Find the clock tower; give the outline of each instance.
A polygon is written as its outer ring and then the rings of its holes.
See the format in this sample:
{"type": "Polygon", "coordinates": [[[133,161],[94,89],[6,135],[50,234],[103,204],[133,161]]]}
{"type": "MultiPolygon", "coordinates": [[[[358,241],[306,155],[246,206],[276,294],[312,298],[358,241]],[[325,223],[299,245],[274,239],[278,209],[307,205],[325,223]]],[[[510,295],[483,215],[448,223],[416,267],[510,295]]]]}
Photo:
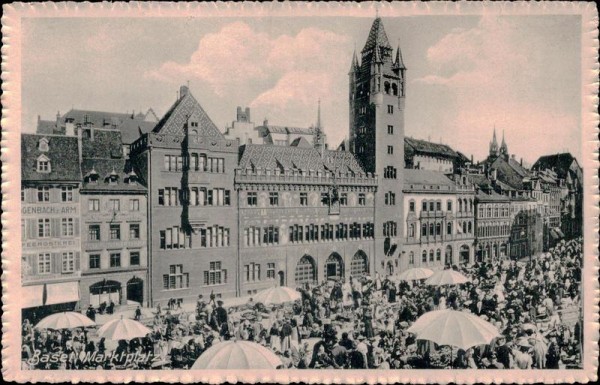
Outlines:
{"type": "Polygon", "coordinates": [[[367,172],[376,174],[378,178],[378,186],[375,201],[375,255],[371,262],[375,272],[385,275],[393,273],[397,265],[395,261],[401,257],[401,242],[403,235],[403,205],[402,192],[404,161],[404,117],[406,86],[406,69],[399,46],[394,54],[381,20],[378,16],[373,23],[359,60],[355,51],[349,73],[349,100],[350,120],[349,147],[367,172]]]}

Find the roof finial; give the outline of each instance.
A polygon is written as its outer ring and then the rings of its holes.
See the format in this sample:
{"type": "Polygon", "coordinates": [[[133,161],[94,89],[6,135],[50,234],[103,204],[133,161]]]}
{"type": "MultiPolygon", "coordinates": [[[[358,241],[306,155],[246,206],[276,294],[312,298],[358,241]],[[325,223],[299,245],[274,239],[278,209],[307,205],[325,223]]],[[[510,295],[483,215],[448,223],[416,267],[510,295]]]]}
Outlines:
{"type": "Polygon", "coordinates": [[[379,18],[379,5],[377,4],[375,4],[376,15],[376,19],[379,18]]]}

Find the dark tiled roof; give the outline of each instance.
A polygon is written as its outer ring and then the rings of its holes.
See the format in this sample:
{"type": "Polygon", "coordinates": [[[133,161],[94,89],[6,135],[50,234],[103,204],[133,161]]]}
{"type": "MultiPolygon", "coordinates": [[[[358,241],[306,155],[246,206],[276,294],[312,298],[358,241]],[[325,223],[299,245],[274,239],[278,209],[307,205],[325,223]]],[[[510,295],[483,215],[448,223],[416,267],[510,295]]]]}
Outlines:
{"type": "Polygon", "coordinates": [[[84,135],[82,138],[83,158],[81,167],[84,180],[82,191],[90,190],[113,191],[146,191],[142,185],[125,183],[131,168],[127,165],[122,153],[122,149],[121,132],[119,130],[97,129],[94,132],[94,140],[84,135]],[[93,172],[98,175],[98,181],[95,183],[88,183],[84,178],[93,172]],[[114,173],[118,176],[116,184],[109,184],[106,178],[112,173],[114,173]]]}
{"type": "MultiPolygon", "coordinates": [[[[422,140],[405,137],[405,152],[409,157],[414,155],[415,153],[419,153],[426,154],[432,156],[440,156],[444,157],[457,158],[458,154],[453,149],[446,145],[442,144],[435,143],[422,140]]],[[[405,159],[407,157],[405,154],[405,159]]]]}
{"type": "Polygon", "coordinates": [[[490,168],[497,170],[497,179],[502,182],[517,190],[523,190],[523,177],[528,174],[522,175],[522,168],[518,169],[515,168],[515,162],[511,163],[507,162],[503,157],[499,157],[494,160],[490,166],[490,168]]]}
{"type": "Polygon", "coordinates": [[[404,185],[431,185],[450,186],[454,186],[454,182],[452,181],[442,173],[433,171],[426,170],[410,169],[406,169],[403,171],[404,177],[404,185]]]}
{"type": "Polygon", "coordinates": [[[79,182],[81,179],[81,175],[79,163],[78,147],[77,138],[57,135],[21,134],[21,175],[22,181],[70,181],[79,182]],[[44,155],[49,158],[51,166],[51,173],[37,173],[37,160],[40,155],[44,155]],[[49,152],[45,152],[39,151],[39,140],[45,137],[48,141],[49,152]]]}
{"type": "Polygon", "coordinates": [[[240,148],[243,152],[238,166],[243,169],[252,168],[269,169],[273,170],[278,167],[284,169],[298,169],[304,172],[313,171],[323,171],[328,170],[332,172],[338,172],[345,173],[349,171],[358,174],[364,173],[362,169],[352,154],[348,152],[326,150],[323,158],[317,150],[312,147],[296,147],[265,145],[247,145],[240,148]]]}
{"type": "Polygon", "coordinates": [[[492,202],[497,201],[504,202],[508,202],[512,199],[510,197],[493,192],[489,193],[477,192],[476,194],[476,198],[481,202],[492,202]]]}
{"type": "Polygon", "coordinates": [[[267,133],[291,134],[313,135],[317,132],[313,127],[308,128],[292,127],[284,126],[268,125],[264,125],[257,128],[261,128],[267,133]]]}
{"type": "Polygon", "coordinates": [[[198,135],[202,136],[217,137],[223,137],[222,134],[198,102],[193,96],[189,90],[183,96],[179,98],[156,125],[153,130],[154,133],[183,136],[185,135],[184,128],[185,123],[189,120],[194,120],[198,122],[198,127],[190,128],[190,133],[194,130],[198,130],[198,135]]]}
{"type": "Polygon", "coordinates": [[[532,169],[537,170],[552,169],[553,167],[555,171],[560,178],[565,178],[572,164],[575,159],[570,153],[563,153],[557,154],[544,156],[540,157],[533,165],[532,169]]]}
{"type": "Polygon", "coordinates": [[[51,134],[55,134],[57,129],[56,126],[56,121],[40,120],[38,120],[38,123],[36,133],[46,135],[51,134]]]}
{"type": "Polygon", "coordinates": [[[121,139],[123,144],[130,144],[134,142],[142,135],[151,131],[155,126],[157,122],[146,121],[138,119],[127,119],[121,124],[116,128],[121,132],[121,139]]]}
{"type": "Polygon", "coordinates": [[[368,51],[375,47],[383,47],[391,49],[391,45],[390,44],[382,22],[381,18],[377,17],[373,23],[366,42],[362,52],[368,51]]]}
{"type": "Polygon", "coordinates": [[[120,113],[100,111],[82,110],[78,110],[72,109],[61,117],[61,120],[63,124],[69,119],[73,119],[74,124],[85,124],[86,122],[93,125],[94,127],[115,126],[121,124],[124,120],[132,118],[132,114],[126,113],[120,113]]]}
{"type": "Polygon", "coordinates": [[[312,145],[303,137],[299,137],[295,139],[294,139],[290,145],[290,146],[297,147],[312,147],[312,145]]]}

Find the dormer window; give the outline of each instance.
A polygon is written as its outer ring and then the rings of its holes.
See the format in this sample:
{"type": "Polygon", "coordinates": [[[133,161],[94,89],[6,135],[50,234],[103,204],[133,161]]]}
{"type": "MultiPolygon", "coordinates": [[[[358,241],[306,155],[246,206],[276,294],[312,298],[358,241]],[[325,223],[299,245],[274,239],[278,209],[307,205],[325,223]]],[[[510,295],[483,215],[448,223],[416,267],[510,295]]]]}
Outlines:
{"type": "Polygon", "coordinates": [[[115,170],[113,168],[113,171],[105,178],[105,182],[107,182],[110,184],[117,184],[118,182],[119,177],[115,170]]]}
{"type": "Polygon", "coordinates": [[[38,150],[41,152],[48,152],[49,150],[49,142],[47,138],[41,138],[38,145],[38,150]]]}
{"type": "Polygon", "coordinates": [[[44,173],[50,173],[51,171],[51,166],[50,161],[48,157],[44,155],[42,155],[38,157],[37,162],[37,172],[44,173]]]}
{"type": "Polygon", "coordinates": [[[197,128],[198,126],[198,122],[194,121],[192,121],[191,123],[190,121],[190,126],[194,128],[194,127],[197,128]]]}

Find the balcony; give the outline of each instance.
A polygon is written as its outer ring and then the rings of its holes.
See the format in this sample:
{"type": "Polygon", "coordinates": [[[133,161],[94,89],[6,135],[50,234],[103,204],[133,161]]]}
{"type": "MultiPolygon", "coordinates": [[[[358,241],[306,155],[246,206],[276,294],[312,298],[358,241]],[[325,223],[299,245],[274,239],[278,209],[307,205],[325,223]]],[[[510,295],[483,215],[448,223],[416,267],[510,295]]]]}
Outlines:
{"type": "Polygon", "coordinates": [[[297,184],[326,185],[354,185],[373,187],[377,187],[377,176],[372,174],[362,175],[356,175],[344,174],[333,177],[328,173],[319,174],[313,173],[306,174],[292,173],[282,173],[278,174],[272,173],[260,173],[237,169],[235,172],[235,183],[252,183],[297,184]]]}

